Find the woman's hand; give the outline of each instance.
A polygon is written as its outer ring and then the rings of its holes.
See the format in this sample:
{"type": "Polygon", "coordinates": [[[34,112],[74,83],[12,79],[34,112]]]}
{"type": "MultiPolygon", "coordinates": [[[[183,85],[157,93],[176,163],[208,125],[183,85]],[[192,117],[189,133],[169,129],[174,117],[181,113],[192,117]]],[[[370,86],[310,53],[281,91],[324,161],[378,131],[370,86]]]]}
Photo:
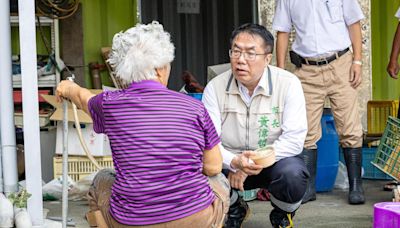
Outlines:
{"type": "Polygon", "coordinates": [[[90,113],[88,109],[88,102],[91,97],[92,97],[96,95],[90,92],[90,91],[86,89],[81,87],[75,83],[69,80],[62,80],[58,85],[56,91],[56,98],[58,102],[62,102],[64,100],[62,99],[67,99],[71,101],[73,103],[80,109],[81,109],[90,115],[90,113]]]}
{"type": "Polygon", "coordinates": [[[58,85],[56,89],[56,98],[58,102],[62,102],[63,100],[63,98],[70,99],[71,97],[70,98],[73,89],[80,86],[77,85],[77,84],[72,81],[68,80],[62,80],[58,85]]]}

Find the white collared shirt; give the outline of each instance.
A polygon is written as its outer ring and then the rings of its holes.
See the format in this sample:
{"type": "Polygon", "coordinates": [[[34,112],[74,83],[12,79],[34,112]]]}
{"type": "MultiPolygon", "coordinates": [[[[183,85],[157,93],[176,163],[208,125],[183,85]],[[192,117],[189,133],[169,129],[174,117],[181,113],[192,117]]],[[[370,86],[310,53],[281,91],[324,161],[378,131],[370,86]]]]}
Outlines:
{"type": "Polygon", "coordinates": [[[348,48],[351,44],[351,42],[348,30],[348,26],[360,21],[364,16],[357,0],[276,0],[276,9],[272,27],[274,31],[286,32],[290,32],[293,24],[296,31],[296,38],[293,44],[292,49],[301,56],[306,57],[319,57],[348,48]]]}
{"type": "Polygon", "coordinates": [[[266,77],[265,73],[266,75],[266,71],[264,71],[263,75],[260,79],[259,83],[258,84],[254,90],[251,97],[249,94],[249,90],[239,81],[237,81],[238,83],[239,89],[244,102],[245,102],[247,106],[249,106],[251,102],[252,97],[255,95],[257,90],[262,89],[267,90],[267,88],[265,88],[266,82],[267,75],[266,77]]]}
{"type": "Polygon", "coordinates": [[[400,6],[395,15],[395,17],[396,17],[400,20],[400,6]]]}
{"type": "MultiPolygon", "coordinates": [[[[296,81],[288,90],[286,96],[281,126],[283,131],[281,135],[274,143],[277,158],[279,159],[295,155],[300,153],[299,149],[293,146],[295,144],[303,146],[307,130],[307,125],[305,103],[302,87],[300,82],[296,77],[296,81]]],[[[215,126],[218,135],[221,135],[222,122],[221,119],[221,113],[219,108],[217,94],[213,86],[206,86],[204,91],[202,100],[215,126]]],[[[232,152],[225,149],[220,142],[219,146],[223,157],[223,167],[234,171],[230,165],[233,159],[236,155],[232,152]]],[[[266,69],[252,95],[256,94],[255,90],[264,90],[269,91],[273,88],[266,88],[268,78],[266,69]]],[[[244,94],[242,89],[238,89],[240,94],[245,103],[250,102],[252,98],[248,94],[244,94]]],[[[272,74],[277,73],[276,71],[280,71],[281,73],[292,74],[279,68],[270,66],[272,74]]],[[[273,93],[278,93],[278,91],[274,91],[273,93]]]]}

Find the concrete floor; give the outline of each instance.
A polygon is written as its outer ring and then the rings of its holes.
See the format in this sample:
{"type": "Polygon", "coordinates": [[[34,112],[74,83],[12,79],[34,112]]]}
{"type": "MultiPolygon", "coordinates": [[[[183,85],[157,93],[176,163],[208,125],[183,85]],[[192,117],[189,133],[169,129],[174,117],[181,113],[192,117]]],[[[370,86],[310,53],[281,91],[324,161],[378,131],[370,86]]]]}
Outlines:
{"type": "MultiPolygon", "coordinates": [[[[363,205],[349,205],[347,202],[347,191],[337,190],[325,193],[318,193],[317,200],[304,205],[298,210],[294,219],[295,227],[312,227],[335,228],[339,227],[344,228],[365,228],[372,227],[373,217],[373,205],[378,202],[392,201],[392,192],[383,191],[382,188],[387,181],[377,180],[364,180],[364,188],[366,195],[366,203],[363,205]]],[[[252,213],[248,220],[244,223],[243,228],[266,228],[271,227],[269,220],[269,213],[271,210],[270,202],[256,201],[248,202],[252,213]]],[[[84,218],[85,213],[88,207],[86,201],[70,201],[69,206],[69,215],[73,220],[78,228],[85,228],[89,227],[84,218]]],[[[61,203],[57,201],[53,202],[45,202],[44,207],[51,210],[47,216],[57,216],[61,217],[61,203]]]]}

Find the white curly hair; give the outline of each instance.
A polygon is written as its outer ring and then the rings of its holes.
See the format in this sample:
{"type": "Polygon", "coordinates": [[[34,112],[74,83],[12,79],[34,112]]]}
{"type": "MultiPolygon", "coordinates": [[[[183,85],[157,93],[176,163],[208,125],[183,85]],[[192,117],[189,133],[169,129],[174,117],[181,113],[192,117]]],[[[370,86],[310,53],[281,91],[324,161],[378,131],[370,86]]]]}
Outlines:
{"type": "Polygon", "coordinates": [[[109,57],[108,61],[115,71],[117,76],[126,83],[137,82],[144,80],[152,80],[156,79],[156,68],[160,68],[173,61],[175,48],[171,41],[169,32],[164,31],[163,26],[156,21],[153,22],[146,25],[142,24],[138,24],[124,32],[117,33],[113,38],[112,50],[109,57]]]}

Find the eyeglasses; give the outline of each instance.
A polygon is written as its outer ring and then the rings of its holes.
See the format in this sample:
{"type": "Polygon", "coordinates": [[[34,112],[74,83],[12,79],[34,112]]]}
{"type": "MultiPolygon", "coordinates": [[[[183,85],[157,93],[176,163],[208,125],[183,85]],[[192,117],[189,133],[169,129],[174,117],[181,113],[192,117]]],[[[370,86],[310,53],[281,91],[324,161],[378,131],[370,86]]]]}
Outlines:
{"type": "Polygon", "coordinates": [[[229,50],[229,57],[233,59],[239,59],[242,54],[243,54],[244,59],[247,60],[251,61],[255,60],[258,55],[266,55],[269,53],[263,53],[257,54],[259,53],[244,52],[237,50],[229,50]]]}

